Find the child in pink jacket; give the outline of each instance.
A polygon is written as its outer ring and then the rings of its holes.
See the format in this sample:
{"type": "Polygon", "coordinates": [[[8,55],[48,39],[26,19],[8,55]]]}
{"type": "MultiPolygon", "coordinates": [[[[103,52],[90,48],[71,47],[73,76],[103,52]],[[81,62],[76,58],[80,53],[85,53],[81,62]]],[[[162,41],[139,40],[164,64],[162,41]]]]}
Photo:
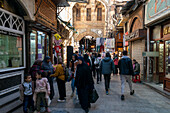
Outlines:
{"type": "Polygon", "coordinates": [[[42,73],[40,70],[38,73],[37,71],[36,78],[37,78],[36,82],[36,86],[34,95],[34,99],[36,103],[36,106],[38,113],[40,113],[40,105],[42,100],[43,104],[44,106],[45,104],[46,112],[50,112],[50,110],[48,108],[48,100],[50,93],[50,86],[48,81],[47,78],[43,77],[45,78],[42,78],[42,73]]]}

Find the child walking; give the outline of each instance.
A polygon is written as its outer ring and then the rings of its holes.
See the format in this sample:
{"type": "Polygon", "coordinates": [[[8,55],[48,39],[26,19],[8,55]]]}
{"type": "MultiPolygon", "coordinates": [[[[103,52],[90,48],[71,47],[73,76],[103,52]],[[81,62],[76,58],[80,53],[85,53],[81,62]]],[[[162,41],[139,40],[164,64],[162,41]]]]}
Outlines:
{"type": "Polygon", "coordinates": [[[24,77],[24,81],[22,85],[21,83],[19,90],[20,88],[20,100],[23,101],[23,109],[24,113],[28,113],[28,108],[31,108],[31,106],[33,111],[34,109],[34,104],[33,97],[32,80],[31,75],[25,75],[24,77]]]}
{"type": "Polygon", "coordinates": [[[37,101],[35,101],[36,103],[37,112],[40,113],[40,105],[42,101],[43,103],[44,107],[45,105],[46,111],[46,112],[50,112],[50,110],[48,108],[48,100],[50,93],[50,86],[48,81],[47,78],[43,77],[42,79],[42,72],[40,71],[38,71],[36,75],[37,80],[36,81],[36,86],[34,95],[34,99],[37,101]]]}

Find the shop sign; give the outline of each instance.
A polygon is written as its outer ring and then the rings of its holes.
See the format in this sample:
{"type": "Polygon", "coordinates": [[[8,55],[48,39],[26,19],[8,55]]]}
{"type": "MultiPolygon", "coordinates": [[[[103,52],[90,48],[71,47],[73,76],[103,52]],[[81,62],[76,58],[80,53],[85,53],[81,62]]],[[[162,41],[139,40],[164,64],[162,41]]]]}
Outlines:
{"type": "Polygon", "coordinates": [[[130,35],[125,35],[125,37],[126,41],[131,40],[138,38],[142,38],[146,36],[146,30],[144,29],[139,29],[135,31],[129,34],[130,35]]]}
{"type": "Polygon", "coordinates": [[[170,13],[170,4],[169,0],[148,0],[146,4],[145,11],[145,16],[146,14],[145,19],[145,24],[150,24],[150,23],[159,19],[162,19],[160,18],[166,16],[168,17],[170,13]]]}
{"type": "Polygon", "coordinates": [[[21,37],[21,35],[14,33],[2,30],[0,30],[0,34],[9,35],[10,36],[21,37]]]}
{"type": "Polygon", "coordinates": [[[159,57],[159,52],[143,52],[142,55],[144,57],[159,57]]]}
{"type": "Polygon", "coordinates": [[[128,40],[136,38],[140,37],[139,36],[139,30],[138,30],[134,31],[135,32],[128,34],[130,35],[125,35],[125,39],[128,40]]]}
{"type": "Polygon", "coordinates": [[[125,46],[128,46],[128,41],[126,41],[125,44],[125,46]]]}

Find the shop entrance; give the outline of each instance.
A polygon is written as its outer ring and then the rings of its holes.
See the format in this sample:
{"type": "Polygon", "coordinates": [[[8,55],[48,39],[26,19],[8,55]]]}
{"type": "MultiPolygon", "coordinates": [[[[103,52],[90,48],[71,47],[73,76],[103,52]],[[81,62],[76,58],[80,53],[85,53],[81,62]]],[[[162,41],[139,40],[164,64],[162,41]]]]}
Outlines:
{"type": "Polygon", "coordinates": [[[95,52],[96,50],[96,39],[94,37],[90,36],[84,36],[79,42],[80,45],[79,52],[83,53],[84,52],[95,52]]]}
{"type": "Polygon", "coordinates": [[[159,57],[151,57],[151,62],[152,60],[151,64],[153,76],[153,82],[158,83],[163,83],[163,80],[165,76],[165,70],[164,72],[165,67],[164,64],[165,66],[164,61],[164,43],[159,41],[155,41],[155,42],[151,44],[151,47],[152,51],[159,52],[159,57]]]}

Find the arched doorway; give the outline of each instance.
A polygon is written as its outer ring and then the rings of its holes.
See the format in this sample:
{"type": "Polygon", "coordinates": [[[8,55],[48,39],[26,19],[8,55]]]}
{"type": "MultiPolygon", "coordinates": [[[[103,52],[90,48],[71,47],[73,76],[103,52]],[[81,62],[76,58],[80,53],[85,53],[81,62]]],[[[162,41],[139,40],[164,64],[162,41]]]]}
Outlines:
{"type": "Polygon", "coordinates": [[[96,46],[96,39],[94,37],[87,35],[89,36],[85,36],[79,41],[81,53],[84,51],[85,52],[95,52],[96,48],[95,50],[96,46]]]}

